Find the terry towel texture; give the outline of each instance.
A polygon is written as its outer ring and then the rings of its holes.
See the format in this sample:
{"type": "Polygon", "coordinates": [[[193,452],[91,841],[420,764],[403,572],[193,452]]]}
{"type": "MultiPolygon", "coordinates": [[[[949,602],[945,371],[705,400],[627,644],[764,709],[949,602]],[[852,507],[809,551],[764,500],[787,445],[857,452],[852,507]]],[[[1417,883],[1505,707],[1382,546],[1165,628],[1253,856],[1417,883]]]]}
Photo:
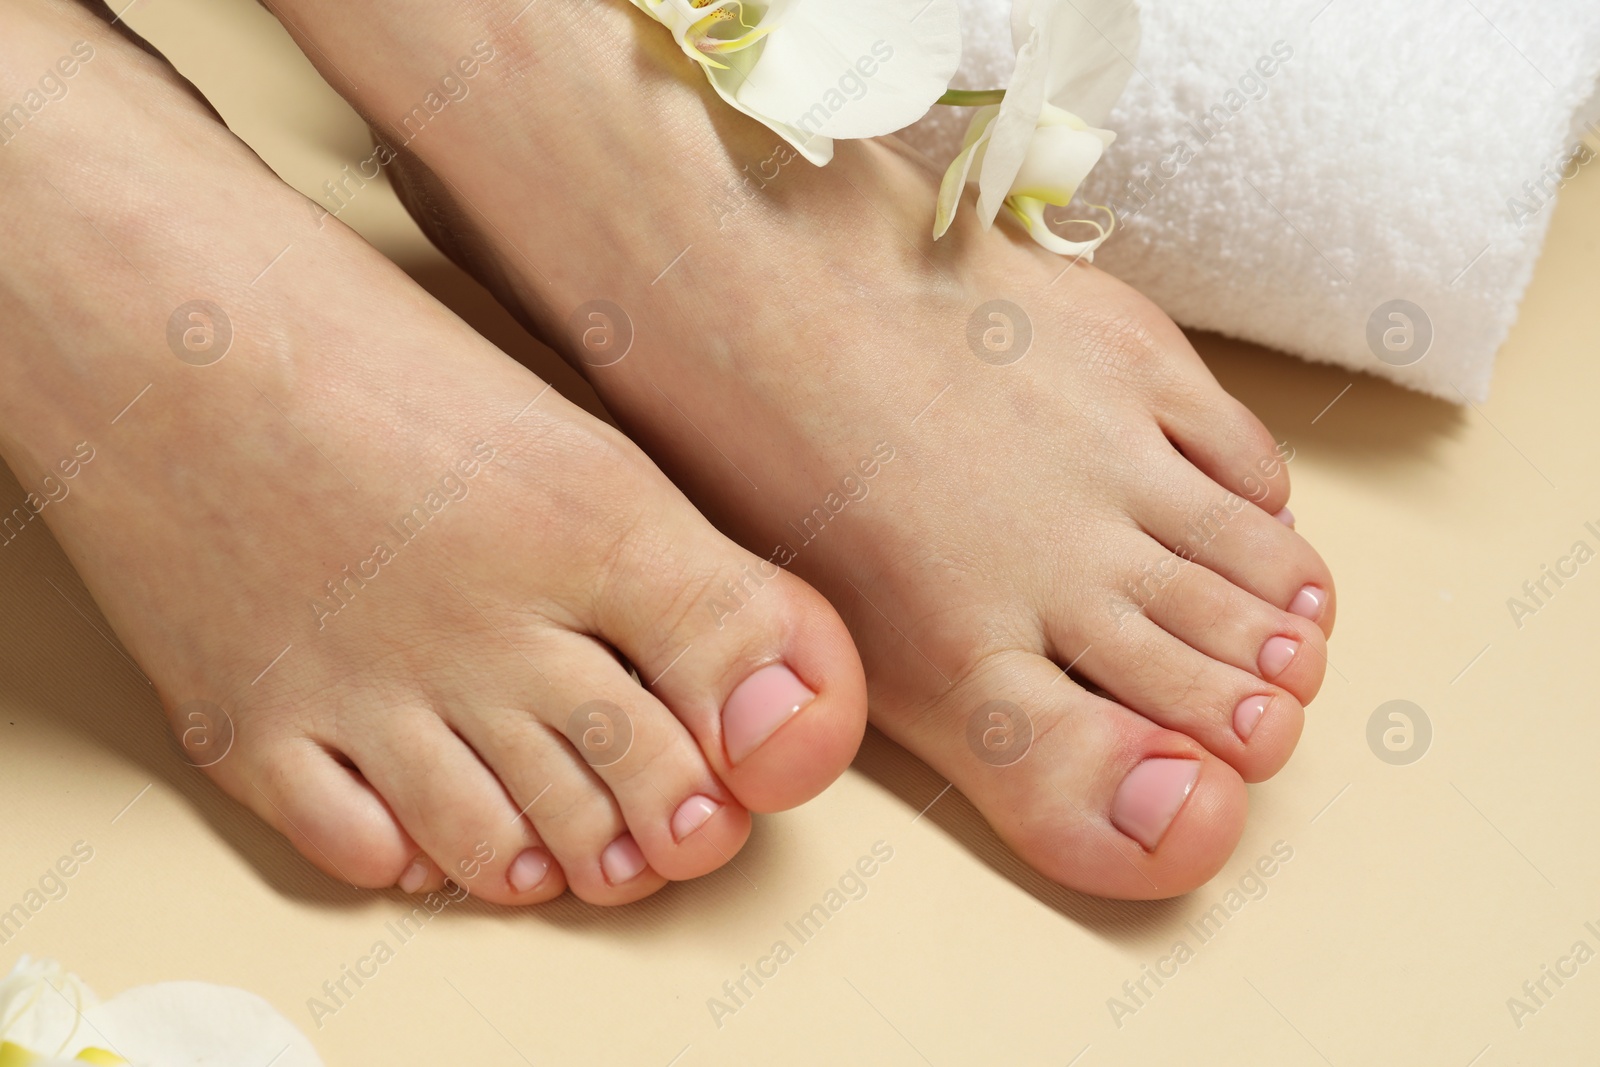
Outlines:
{"type": "MultiPolygon", "coordinates": [[[[1097,252],[1095,263],[1141,290],[1184,326],[1216,331],[1305,357],[1371,372],[1454,402],[1486,399],[1494,355],[1507,335],[1544,240],[1557,190],[1597,157],[1580,138],[1600,147],[1600,1],[1583,0],[1143,0],[1143,44],[1127,90],[1107,123],[1119,137],[1081,191],[1078,204],[1110,204],[1118,214],[1118,232],[1097,252]]],[[[1010,0],[961,0],[967,44],[957,88],[1004,87],[1014,58],[1009,29],[1010,0]]],[[[956,153],[970,110],[941,107],[905,136],[943,166],[956,153]]]]}

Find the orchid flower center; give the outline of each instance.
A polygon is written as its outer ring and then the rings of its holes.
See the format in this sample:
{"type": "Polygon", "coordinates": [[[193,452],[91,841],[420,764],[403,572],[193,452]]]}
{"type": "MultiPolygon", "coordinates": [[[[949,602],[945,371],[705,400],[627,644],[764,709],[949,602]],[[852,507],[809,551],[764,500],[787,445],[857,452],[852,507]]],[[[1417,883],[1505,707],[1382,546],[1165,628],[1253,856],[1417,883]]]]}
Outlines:
{"type": "Polygon", "coordinates": [[[724,67],[712,57],[748,49],[762,39],[769,31],[749,23],[746,18],[746,5],[740,0],[649,0],[650,13],[671,31],[682,49],[697,61],[708,66],[724,67]]]}

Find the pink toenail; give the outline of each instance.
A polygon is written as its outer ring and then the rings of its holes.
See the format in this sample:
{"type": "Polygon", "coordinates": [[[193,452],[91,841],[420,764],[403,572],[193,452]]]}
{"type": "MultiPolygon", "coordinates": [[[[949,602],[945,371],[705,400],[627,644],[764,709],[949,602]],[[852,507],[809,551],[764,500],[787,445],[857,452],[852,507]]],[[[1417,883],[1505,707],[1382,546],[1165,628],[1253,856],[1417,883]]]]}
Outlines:
{"type": "Polygon", "coordinates": [[[1288,507],[1284,507],[1275,516],[1279,521],[1292,529],[1295,525],[1295,516],[1288,507]]]}
{"type": "Polygon", "coordinates": [[[1233,728],[1242,741],[1248,741],[1271,701],[1270,696],[1253,696],[1245,699],[1238,705],[1233,714],[1233,728]]]}
{"type": "Polygon", "coordinates": [[[537,886],[544,880],[550,868],[550,859],[542,850],[529,848],[519,854],[508,869],[508,882],[516,893],[525,893],[537,886]]]}
{"type": "Polygon", "coordinates": [[[1117,791],[1112,804],[1111,821],[1122,832],[1140,843],[1145,850],[1153,852],[1193,788],[1201,766],[1198,760],[1171,758],[1151,758],[1143,761],[1126,776],[1117,791]]]}
{"type": "Polygon", "coordinates": [[[674,839],[680,842],[699,829],[716,813],[720,806],[717,802],[703,795],[696,795],[683,802],[678,808],[672,819],[671,826],[674,839]]]}
{"type": "Polygon", "coordinates": [[[618,886],[626,883],[640,874],[646,867],[646,861],[639,847],[630,834],[624,833],[605,848],[600,859],[602,870],[609,885],[618,886]]]}
{"type": "Polygon", "coordinates": [[[1315,622],[1321,618],[1326,602],[1326,592],[1315,585],[1307,584],[1299,590],[1288,608],[1289,612],[1315,622]]]}
{"type": "Polygon", "coordinates": [[[412,894],[418,891],[427,879],[427,867],[418,859],[412,862],[399,879],[398,886],[405,893],[412,894]]]}
{"type": "Polygon", "coordinates": [[[1274,636],[1266,641],[1259,655],[1258,664],[1262,677],[1266,679],[1275,678],[1287,669],[1299,649],[1300,643],[1297,639],[1283,636],[1274,636]]]}
{"type": "Polygon", "coordinates": [[[725,744],[731,762],[737,764],[750,755],[786,722],[817,696],[785,664],[777,663],[759,669],[739,684],[728,698],[722,712],[725,744]]]}

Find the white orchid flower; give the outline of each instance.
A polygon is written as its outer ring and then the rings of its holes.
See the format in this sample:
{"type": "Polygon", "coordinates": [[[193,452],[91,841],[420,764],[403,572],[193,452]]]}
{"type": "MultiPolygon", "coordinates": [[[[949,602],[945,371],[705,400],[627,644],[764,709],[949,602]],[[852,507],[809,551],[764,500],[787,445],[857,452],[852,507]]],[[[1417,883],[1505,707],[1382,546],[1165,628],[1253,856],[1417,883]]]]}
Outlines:
{"type": "MultiPolygon", "coordinates": [[[[1132,73],[1141,35],[1136,0],[1014,0],[1011,29],[1018,56],[1009,88],[1002,92],[951,93],[944,99],[953,104],[987,103],[975,113],[960,152],[945,174],[939,194],[934,235],[940,238],[954,219],[966,183],[978,185],[977,212],[986,229],[990,226],[1004,205],[1038,243],[1054,252],[1090,259],[1112,230],[1091,219],[1073,221],[1096,228],[1096,238],[1070,242],[1052,231],[1043,220],[1046,205],[1066,206],[1116,134],[1096,126],[1106,119],[1132,73]]],[[[1115,214],[1103,209],[1115,226],[1115,214]]]]}
{"type": "Polygon", "coordinates": [[[221,1064],[271,1064],[275,1067],[322,1067],[322,1062],[303,1034],[261,998],[239,989],[198,982],[173,982],[137,987],[102,1003],[82,981],[53,962],[23,957],[0,985],[0,1067],[82,1067],[92,1065],[158,1064],[162,1067],[204,1067],[221,1064]]]}
{"type": "Polygon", "coordinates": [[[669,29],[682,50],[702,67],[715,90],[731,106],[771,128],[814,164],[824,165],[832,159],[834,139],[866,138],[892,133],[920,119],[944,92],[960,63],[961,45],[957,0],[631,0],[636,6],[669,29]]]}

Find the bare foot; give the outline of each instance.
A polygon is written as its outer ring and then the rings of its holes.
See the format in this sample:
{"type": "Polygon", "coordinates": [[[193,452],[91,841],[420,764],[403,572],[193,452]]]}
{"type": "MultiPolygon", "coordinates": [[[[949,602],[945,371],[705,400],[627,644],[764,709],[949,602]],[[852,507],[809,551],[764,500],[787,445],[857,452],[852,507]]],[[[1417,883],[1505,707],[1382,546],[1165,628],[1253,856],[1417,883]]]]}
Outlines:
{"type": "Polygon", "coordinates": [[[124,642],[162,695],[186,755],[330,874],[364,887],[437,888],[447,876],[488,901],[523,905],[571,890],[591,903],[620,904],[722,866],[748,836],[751,812],[793,806],[820,791],[848,765],[864,728],[864,680],[844,626],[818,593],[721,537],[635,447],[502,356],[341,225],[318,218],[210,115],[171,70],[75,6],[24,0],[0,15],[0,99],[21,99],[34,72],[53,72],[71,91],[36,111],[0,153],[0,225],[9,236],[0,271],[0,446],[124,642]],[[756,590],[740,612],[717,618],[703,605],[732,582],[756,590]]]}
{"type": "Polygon", "coordinates": [[[1322,677],[1334,606],[1330,572],[1287,517],[1289,451],[1213,379],[1177,328],[1138,294],[1091,267],[1051,258],[1027,243],[962,225],[936,246],[929,239],[937,174],[894,144],[841,143],[832,166],[812,169],[769,132],[720,105],[662,30],[626,7],[557,0],[518,20],[517,5],[283,3],[330,76],[396,147],[411,209],[449,250],[585,371],[612,411],[704,509],[753,550],[810,579],[844,614],[867,666],[872,721],[961,788],[1028,863],[1070,887],[1122,897],[1168,896],[1201,884],[1223,864],[1243,829],[1246,782],[1267,778],[1287,761],[1322,677]],[[426,100],[432,71],[450,71],[468,94],[422,127],[411,104],[426,100]]]}

